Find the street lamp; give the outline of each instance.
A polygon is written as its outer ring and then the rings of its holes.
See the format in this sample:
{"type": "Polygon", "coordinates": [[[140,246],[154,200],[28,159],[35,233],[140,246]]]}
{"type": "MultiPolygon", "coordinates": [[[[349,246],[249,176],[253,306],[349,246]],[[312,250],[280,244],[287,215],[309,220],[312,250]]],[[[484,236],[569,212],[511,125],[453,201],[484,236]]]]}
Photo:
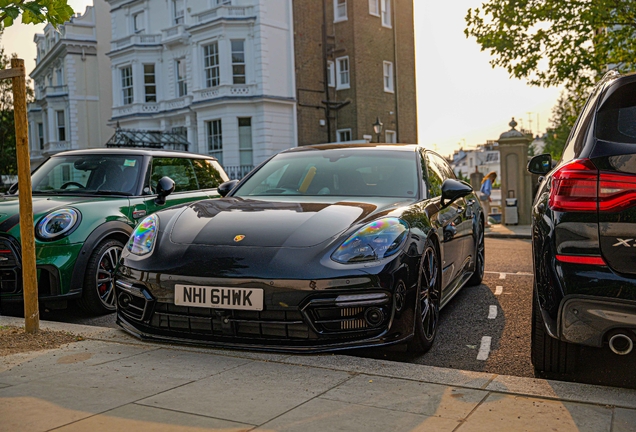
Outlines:
{"type": "Polygon", "coordinates": [[[380,135],[382,131],[383,127],[383,123],[380,120],[378,116],[376,119],[376,121],[373,125],[373,128],[374,132],[377,136],[377,141],[379,144],[380,140],[380,135]]]}

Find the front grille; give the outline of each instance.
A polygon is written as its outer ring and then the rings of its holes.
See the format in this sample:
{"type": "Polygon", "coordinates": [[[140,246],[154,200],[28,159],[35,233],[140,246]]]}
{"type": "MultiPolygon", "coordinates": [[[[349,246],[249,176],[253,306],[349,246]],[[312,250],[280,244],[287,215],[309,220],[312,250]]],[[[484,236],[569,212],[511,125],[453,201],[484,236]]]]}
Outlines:
{"type": "Polygon", "coordinates": [[[21,281],[19,272],[15,269],[8,269],[6,270],[0,269],[0,294],[18,294],[21,290],[21,281]]]}
{"type": "Polygon", "coordinates": [[[167,303],[158,303],[155,308],[150,322],[151,326],[162,330],[195,333],[216,336],[225,336],[255,338],[264,338],[307,339],[311,337],[311,332],[303,320],[302,314],[297,311],[257,311],[217,310],[206,308],[202,308],[178,306],[167,303]]]}

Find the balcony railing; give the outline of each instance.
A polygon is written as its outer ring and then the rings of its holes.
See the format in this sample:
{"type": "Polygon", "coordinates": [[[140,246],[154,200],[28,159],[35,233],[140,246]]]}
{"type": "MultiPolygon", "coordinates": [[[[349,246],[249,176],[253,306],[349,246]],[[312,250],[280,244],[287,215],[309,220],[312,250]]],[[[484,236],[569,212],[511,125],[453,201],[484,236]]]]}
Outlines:
{"type": "Polygon", "coordinates": [[[205,11],[194,15],[194,17],[198,23],[203,23],[223,18],[250,17],[255,17],[254,8],[251,6],[237,6],[223,5],[214,9],[205,11]]]}
{"type": "Polygon", "coordinates": [[[192,94],[183,97],[155,103],[135,103],[113,108],[113,117],[119,117],[127,115],[138,114],[158,113],[164,111],[184,108],[192,104],[193,98],[192,94]]]}
{"type": "Polygon", "coordinates": [[[241,165],[239,166],[225,166],[223,167],[227,174],[231,181],[235,179],[239,180],[246,176],[254,167],[253,165],[241,165]]]}
{"type": "Polygon", "coordinates": [[[254,85],[244,84],[246,85],[222,85],[215,87],[194,91],[194,100],[195,102],[208,100],[226,96],[250,96],[256,94],[256,86],[254,85]]]}
{"type": "Polygon", "coordinates": [[[111,42],[111,49],[114,50],[120,49],[132,45],[156,45],[161,43],[161,34],[143,34],[139,33],[141,34],[136,34],[127,36],[111,42]]]}
{"type": "Polygon", "coordinates": [[[70,150],[71,148],[71,143],[68,141],[52,141],[44,144],[44,147],[42,151],[43,154],[50,155],[63,151],[70,150]]]}

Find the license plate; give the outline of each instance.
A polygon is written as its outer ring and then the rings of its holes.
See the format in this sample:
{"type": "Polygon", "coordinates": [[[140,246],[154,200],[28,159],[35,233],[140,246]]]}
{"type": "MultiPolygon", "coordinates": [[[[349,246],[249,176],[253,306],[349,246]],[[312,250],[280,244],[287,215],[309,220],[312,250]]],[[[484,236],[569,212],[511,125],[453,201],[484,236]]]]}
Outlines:
{"type": "Polygon", "coordinates": [[[185,285],[176,284],[175,287],[175,305],[184,306],[223,309],[246,310],[250,310],[263,311],[263,290],[255,288],[238,288],[216,287],[185,285]]]}

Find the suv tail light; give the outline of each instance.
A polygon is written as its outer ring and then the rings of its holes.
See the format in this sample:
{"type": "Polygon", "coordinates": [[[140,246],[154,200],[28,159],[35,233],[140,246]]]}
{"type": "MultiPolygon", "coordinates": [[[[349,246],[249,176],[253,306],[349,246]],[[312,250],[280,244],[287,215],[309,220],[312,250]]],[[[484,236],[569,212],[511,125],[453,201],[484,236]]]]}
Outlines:
{"type": "Polygon", "coordinates": [[[556,211],[595,212],[598,210],[605,212],[620,212],[636,204],[636,175],[599,171],[588,158],[567,163],[554,173],[549,201],[549,207],[556,211]]]}

